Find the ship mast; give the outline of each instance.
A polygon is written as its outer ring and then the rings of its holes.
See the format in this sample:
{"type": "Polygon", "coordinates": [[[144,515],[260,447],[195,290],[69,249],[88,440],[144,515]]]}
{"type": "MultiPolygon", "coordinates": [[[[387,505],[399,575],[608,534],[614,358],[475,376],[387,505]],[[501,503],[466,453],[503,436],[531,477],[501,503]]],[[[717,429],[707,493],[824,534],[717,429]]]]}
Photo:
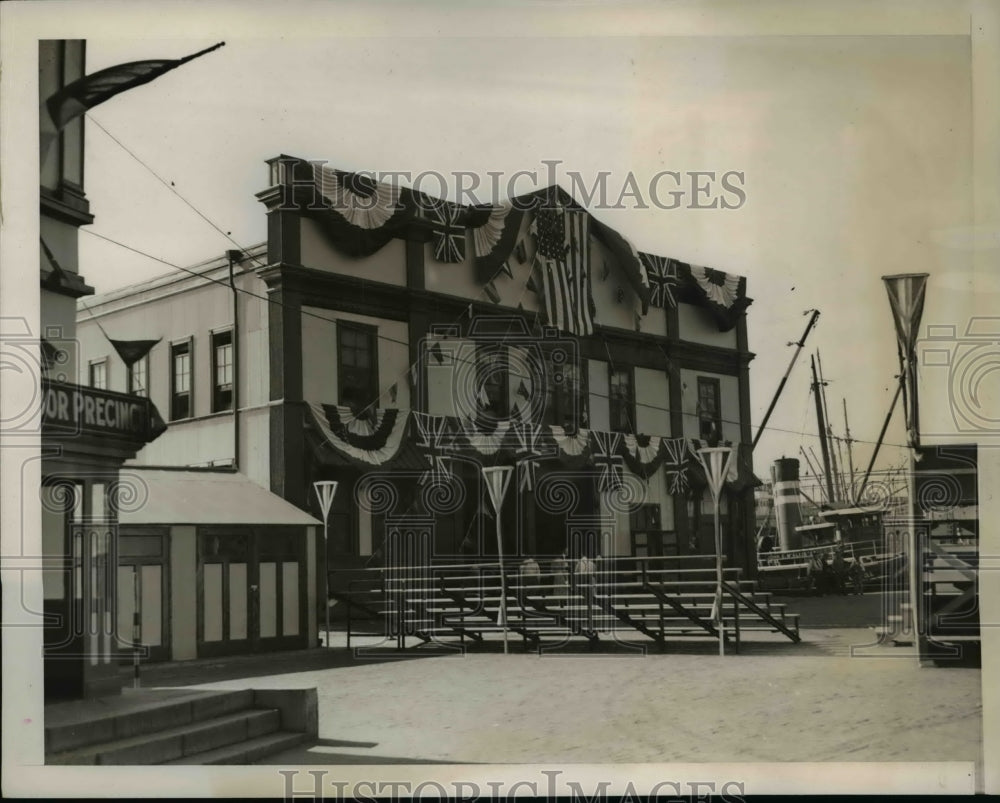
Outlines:
{"type": "Polygon", "coordinates": [[[842,398],[845,428],[845,433],[846,449],[849,463],[850,491],[849,499],[853,502],[856,498],[855,470],[853,460],[852,440],[850,434],[846,403],[846,398],[842,398]]]}
{"type": "Polygon", "coordinates": [[[820,383],[817,374],[815,357],[810,355],[812,379],[813,377],[812,388],[815,399],[820,442],[827,493],[828,499],[832,501],[835,497],[832,480],[828,443],[826,437],[826,427],[820,383]]]}
{"type": "Polygon", "coordinates": [[[829,411],[825,392],[826,382],[823,375],[821,357],[817,349],[816,359],[819,381],[819,389],[825,423],[824,436],[827,441],[834,492],[836,500],[842,500],[844,496],[841,481],[841,473],[838,458],[838,452],[836,448],[836,440],[833,434],[831,417],[829,411]]]}

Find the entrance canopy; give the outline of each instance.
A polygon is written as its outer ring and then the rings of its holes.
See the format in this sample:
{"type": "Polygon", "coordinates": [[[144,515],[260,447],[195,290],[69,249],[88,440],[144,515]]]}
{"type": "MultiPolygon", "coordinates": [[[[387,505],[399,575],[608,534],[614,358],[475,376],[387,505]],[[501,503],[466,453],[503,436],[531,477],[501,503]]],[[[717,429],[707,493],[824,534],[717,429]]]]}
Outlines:
{"type": "Polygon", "coordinates": [[[119,523],[123,525],[156,524],[181,525],[185,524],[260,525],[313,525],[322,526],[322,522],[238,473],[214,471],[147,469],[128,466],[122,469],[121,480],[123,487],[133,486],[134,501],[120,504],[119,523]]]}

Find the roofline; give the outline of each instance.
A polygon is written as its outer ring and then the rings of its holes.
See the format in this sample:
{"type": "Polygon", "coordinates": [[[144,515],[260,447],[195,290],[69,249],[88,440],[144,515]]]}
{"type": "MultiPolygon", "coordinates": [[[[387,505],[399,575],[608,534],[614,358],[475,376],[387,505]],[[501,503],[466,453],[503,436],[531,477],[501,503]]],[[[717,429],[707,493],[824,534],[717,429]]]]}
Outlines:
{"type": "MultiPolygon", "coordinates": [[[[99,314],[98,308],[112,302],[133,297],[139,293],[168,288],[172,285],[188,280],[194,281],[206,277],[213,272],[224,268],[228,269],[228,256],[224,254],[184,267],[180,267],[137,283],[128,285],[78,300],[77,309],[82,309],[99,314]]],[[[250,257],[258,257],[267,253],[267,242],[265,241],[240,250],[250,257]]],[[[254,269],[242,263],[237,275],[249,273],[254,269]]]]}

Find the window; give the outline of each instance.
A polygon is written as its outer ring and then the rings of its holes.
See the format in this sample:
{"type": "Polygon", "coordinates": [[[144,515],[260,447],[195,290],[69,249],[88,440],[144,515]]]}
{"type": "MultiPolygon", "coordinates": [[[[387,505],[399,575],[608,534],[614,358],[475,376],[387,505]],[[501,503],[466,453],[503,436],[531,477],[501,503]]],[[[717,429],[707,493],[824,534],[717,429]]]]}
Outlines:
{"type": "Polygon", "coordinates": [[[698,393],[697,411],[699,426],[699,437],[712,445],[716,445],[721,441],[722,429],[720,397],[720,383],[717,378],[705,377],[698,377],[697,381],[698,393]]]}
{"type": "Polygon", "coordinates": [[[565,362],[551,354],[546,356],[546,403],[544,415],[544,423],[572,430],[585,425],[585,394],[582,374],[578,365],[565,362]]]}
{"type": "Polygon", "coordinates": [[[630,513],[630,527],[632,550],[632,555],[636,557],[643,557],[671,555],[678,554],[676,532],[662,529],[660,507],[658,503],[640,505],[630,513]]]}
{"type": "Polygon", "coordinates": [[[376,328],[339,321],[337,326],[338,346],[338,403],[349,406],[355,410],[364,408],[378,397],[377,376],[376,328]]]}
{"type": "Polygon", "coordinates": [[[212,350],[213,354],[212,375],[213,392],[212,403],[212,412],[218,412],[232,409],[233,403],[233,363],[232,330],[212,334],[212,350]]]}
{"type": "Polygon", "coordinates": [[[510,412],[508,382],[508,371],[506,350],[502,347],[479,345],[476,351],[477,391],[481,408],[496,418],[507,417],[510,412]]]}
{"type": "Polygon", "coordinates": [[[107,390],[107,359],[102,360],[89,363],[89,385],[96,389],[107,390]]]}
{"type": "Polygon", "coordinates": [[[128,367],[128,393],[143,397],[148,397],[149,357],[148,354],[143,357],[128,367]]]}
{"type": "Polygon", "coordinates": [[[192,397],[192,383],[191,340],[171,345],[171,394],[170,415],[172,421],[191,417],[193,412],[192,397]]]}
{"type": "Polygon", "coordinates": [[[609,396],[610,430],[618,432],[630,432],[634,431],[635,411],[633,375],[631,366],[624,368],[609,368],[609,396]]]}

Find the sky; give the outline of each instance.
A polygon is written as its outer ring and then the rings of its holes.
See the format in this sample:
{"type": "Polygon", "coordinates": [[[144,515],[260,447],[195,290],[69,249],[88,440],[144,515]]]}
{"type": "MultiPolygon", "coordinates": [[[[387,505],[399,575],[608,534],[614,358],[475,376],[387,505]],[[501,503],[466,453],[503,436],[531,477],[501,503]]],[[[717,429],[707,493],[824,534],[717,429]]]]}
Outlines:
{"type": "MultiPolygon", "coordinates": [[[[518,6],[516,24],[448,23],[447,7],[433,6],[438,23],[415,30],[406,20],[354,11],[343,30],[334,25],[284,35],[280,26],[225,36],[227,46],[107,103],[88,114],[86,191],[97,221],[88,230],[181,266],[220,255],[228,248],[265,239],[265,209],[253,196],[267,185],[264,160],[282,153],[317,159],[348,170],[438,172],[535,171],[545,185],[545,160],[560,160],[557,177],[569,189],[568,173],[576,170],[590,185],[599,171],[610,171],[608,186],[617,190],[630,172],[643,189],[658,171],[740,171],[747,200],[737,209],[639,208],[627,198],[625,208],[592,210],[643,250],[746,276],[753,303],[748,312],[753,430],[769,404],[812,308],[822,312],[754,456],[758,475],[765,476],[771,459],[819,446],[809,382],[809,354],[819,350],[835,431],[843,433],[842,398],[847,400],[857,466],[867,462],[894,389],[896,357],[892,320],[880,275],[915,271],[931,273],[925,322],[953,319],[970,287],[971,256],[965,244],[973,221],[972,49],[968,35],[670,35],[663,25],[610,27],[592,21],[563,31],[530,7],[518,6]],[[151,175],[150,168],[191,205],[185,203],[151,175]]],[[[99,293],[161,274],[169,267],[87,234],[80,234],[81,270],[99,293]]],[[[88,72],[126,61],[187,55],[219,41],[218,36],[103,36],[88,37],[88,72]]],[[[878,466],[899,465],[905,436],[897,409],[878,466]]]]}

